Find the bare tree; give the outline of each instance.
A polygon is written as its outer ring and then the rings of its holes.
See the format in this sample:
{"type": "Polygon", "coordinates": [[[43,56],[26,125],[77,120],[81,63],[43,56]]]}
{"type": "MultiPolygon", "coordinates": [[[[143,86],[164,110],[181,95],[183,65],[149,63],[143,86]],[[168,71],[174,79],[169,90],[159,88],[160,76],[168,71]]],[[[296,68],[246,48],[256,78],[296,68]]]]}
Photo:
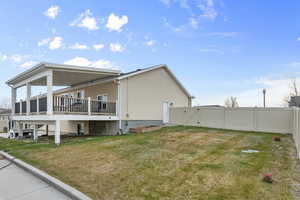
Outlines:
{"type": "Polygon", "coordinates": [[[239,107],[238,100],[237,102],[237,97],[234,97],[232,96],[228,98],[225,100],[225,105],[226,107],[235,108],[239,107]]]}
{"type": "Polygon", "coordinates": [[[291,82],[289,86],[289,94],[283,98],[283,101],[285,105],[288,105],[290,100],[291,96],[299,96],[300,94],[300,92],[297,85],[297,82],[296,77],[295,79],[291,79],[291,82]]]}

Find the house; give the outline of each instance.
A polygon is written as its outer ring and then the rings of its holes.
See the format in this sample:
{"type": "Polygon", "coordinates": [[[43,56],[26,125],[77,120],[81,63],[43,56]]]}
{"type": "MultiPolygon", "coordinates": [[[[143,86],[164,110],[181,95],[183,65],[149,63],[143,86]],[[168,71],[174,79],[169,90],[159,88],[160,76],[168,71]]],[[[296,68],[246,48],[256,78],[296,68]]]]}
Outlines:
{"type": "Polygon", "coordinates": [[[5,82],[11,87],[12,111],[11,119],[15,122],[14,130],[17,130],[21,135],[24,128],[24,124],[29,124],[34,127],[34,139],[37,139],[37,129],[43,125],[47,125],[46,132],[52,127],[55,134],[55,143],[60,144],[60,135],[70,132],[76,132],[80,134],[103,135],[109,135],[122,134],[128,132],[129,128],[134,127],[148,125],[160,125],[169,121],[169,106],[191,106],[192,97],[166,65],[159,65],[126,73],[116,70],[85,67],[67,65],[48,63],[41,63],[5,82]],[[32,96],[32,89],[36,86],[43,86],[47,89],[45,95],[32,96]],[[26,87],[26,100],[17,102],[17,89],[21,87],[26,87]],[[60,89],[54,90],[55,86],[60,86],[60,89]]]}
{"type": "Polygon", "coordinates": [[[0,108],[0,133],[3,132],[8,132],[8,131],[10,127],[10,119],[11,109],[8,109],[0,108]]]}
{"type": "Polygon", "coordinates": [[[300,107],[300,96],[291,96],[290,99],[291,100],[287,103],[289,103],[289,107],[300,107]]]}

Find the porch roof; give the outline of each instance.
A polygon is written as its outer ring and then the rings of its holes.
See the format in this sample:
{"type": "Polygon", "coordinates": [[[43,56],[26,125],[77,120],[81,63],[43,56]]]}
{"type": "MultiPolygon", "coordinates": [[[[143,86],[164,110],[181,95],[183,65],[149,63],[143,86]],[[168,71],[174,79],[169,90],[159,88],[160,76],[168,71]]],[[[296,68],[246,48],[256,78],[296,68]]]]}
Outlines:
{"type": "MultiPolygon", "coordinates": [[[[90,81],[103,78],[119,76],[121,72],[119,70],[105,69],[89,67],[76,66],[72,65],[57,64],[51,63],[46,63],[42,62],[44,63],[40,63],[9,80],[5,83],[10,86],[21,85],[19,84],[27,81],[25,80],[30,80],[31,78],[49,70],[53,70],[53,86],[70,86],[90,81]]],[[[31,85],[41,86],[46,85],[46,77],[42,76],[39,78],[35,78],[30,81],[31,85]]]]}

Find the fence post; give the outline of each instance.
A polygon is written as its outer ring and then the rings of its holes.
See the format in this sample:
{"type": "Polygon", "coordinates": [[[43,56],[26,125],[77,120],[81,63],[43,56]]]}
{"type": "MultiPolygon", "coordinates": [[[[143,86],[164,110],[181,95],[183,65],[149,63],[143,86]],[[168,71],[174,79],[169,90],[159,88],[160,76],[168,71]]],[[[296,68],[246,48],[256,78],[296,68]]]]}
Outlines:
{"type": "Polygon", "coordinates": [[[88,115],[91,115],[91,97],[88,97],[88,115]]]}
{"type": "Polygon", "coordinates": [[[296,147],[297,157],[299,159],[300,159],[299,148],[300,147],[299,144],[299,125],[298,121],[299,119],[298,114],[299,114],[298,110],[299,111],[297,107],[293,107],[292,109],[293,117],[293,125],[292,129],[293,139],[296,147]]]}
{"type": "Polygon", "coordinates": [[[224,119],[223,125],[223,129],[226,129],[226,108],[225,107],[223,108],[224,112],[223,121],[224,119]]]}
{"type": "Polygon", "coordinates": [[[258,127],[257,120],[257,110],[254,106],[253,111],[253,129],[254,131],[258,131],[257,125],[258,127]]]}

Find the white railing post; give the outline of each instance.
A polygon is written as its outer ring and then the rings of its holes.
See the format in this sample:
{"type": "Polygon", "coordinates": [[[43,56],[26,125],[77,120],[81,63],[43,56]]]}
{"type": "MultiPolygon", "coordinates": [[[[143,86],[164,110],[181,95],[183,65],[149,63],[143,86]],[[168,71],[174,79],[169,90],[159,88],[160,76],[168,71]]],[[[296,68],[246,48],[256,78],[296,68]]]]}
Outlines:
{"type": "Polygon", "coordinates": [[[22,115],[22,99],[20,99],[20,104],[19,109],[20,107],[20,113],[18,114],[22,115]]]}
{"type": "Polygon", "coordinates": [[[36,109],[38,115],[39,113],[39,96],[37,96],[37,111],[36,109]]]}
{"type": "Polygon", "coordinates": [[[91,97],[88,97],[88,115],[91,115],[91,97]]]}

